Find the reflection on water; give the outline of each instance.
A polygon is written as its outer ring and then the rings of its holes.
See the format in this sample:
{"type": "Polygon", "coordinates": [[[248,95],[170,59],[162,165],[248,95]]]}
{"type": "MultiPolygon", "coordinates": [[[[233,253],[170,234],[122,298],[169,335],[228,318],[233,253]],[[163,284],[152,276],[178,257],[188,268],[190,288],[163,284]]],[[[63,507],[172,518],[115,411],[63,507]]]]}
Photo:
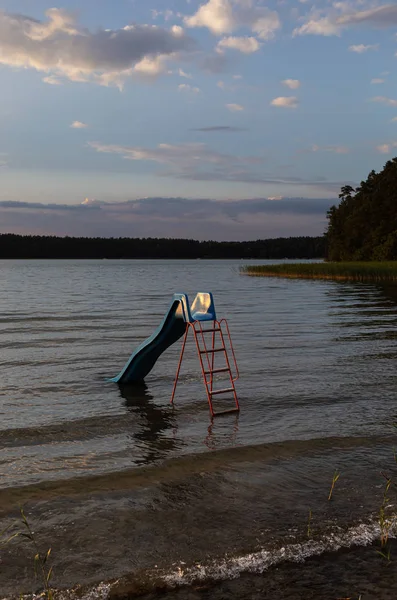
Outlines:
{"type": "Polygon", "coordinates": [[[220,447],[224,447],[226,445],[235,446],[239,427],[239,415],[237,412],[236,414],[224,415],[219,419],[213,418],[208,428],[208,434],[204,441],[205,444],[209,450],[215,450],[220,447]]]}
{"type": "Polygon", "coordinates": [[[176,437],[177,427],[177,421],[172,407],[168,406],[165,408],[155,403],[153,395],[149,393],[147,385],[143,382],[131,384],[119,384],[120,394],[125,401],[125,405],[129,411],[137,421],[138,427],[138,431],[132,434],[135,442],[140,451],[140,456],[135,458],[134,462],[138,465],[143,464],[148,464],[165,458],[171,452],[182,445],[180,440],[176,437]]]}

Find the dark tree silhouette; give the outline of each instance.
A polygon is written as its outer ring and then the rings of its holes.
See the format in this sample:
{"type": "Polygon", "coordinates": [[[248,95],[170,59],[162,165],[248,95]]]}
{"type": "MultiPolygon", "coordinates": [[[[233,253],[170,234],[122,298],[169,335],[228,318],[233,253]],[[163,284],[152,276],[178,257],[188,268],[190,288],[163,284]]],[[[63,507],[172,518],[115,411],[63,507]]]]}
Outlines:
{"type": "Polygon", "coordinates": [[[369,174],[366,181],[362,181],[359,187],[354,190],[351,186],[343,186],[339,195],[341,200],[338,206],[332,206],[327,214],[328,222],[327,238],[328,250],[328,259],[335,261],[350,261],[397,260],[397,158],[388,161],[381,172],[377,174],[373,169],[369,174]]]}
{"type": "Polygon", "coordinates": [[[169,259],[242,258],[274,259],[289,258],[320,258],[325,257],[325,237],[301,237],[281,238],[243,242],[228,242],[200,241],[184,239],[144,238],[82,238],[43,236],[23,236],[12,234],[2,234],[0,238],[0,258],[43,259],[126,259],[131,258],[150,259],[165,258],[169,259]]]}

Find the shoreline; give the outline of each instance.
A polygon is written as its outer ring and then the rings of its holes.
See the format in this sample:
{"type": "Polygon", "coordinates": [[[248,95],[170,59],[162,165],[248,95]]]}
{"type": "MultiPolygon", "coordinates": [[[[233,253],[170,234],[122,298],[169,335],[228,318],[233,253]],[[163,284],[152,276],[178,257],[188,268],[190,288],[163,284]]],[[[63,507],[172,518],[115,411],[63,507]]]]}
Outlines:
{"type": "Polygon", "coordinates": [[[308,279],[327,280],[348,281],[371,282],[381,283],[386,282],[397,282],[397,261],[389,262],[342,262],[338,263],[332,262],[280,264],[248,266],[241,267],[240,274],[255,277],[276,277],[294,279],[308,279]]]}

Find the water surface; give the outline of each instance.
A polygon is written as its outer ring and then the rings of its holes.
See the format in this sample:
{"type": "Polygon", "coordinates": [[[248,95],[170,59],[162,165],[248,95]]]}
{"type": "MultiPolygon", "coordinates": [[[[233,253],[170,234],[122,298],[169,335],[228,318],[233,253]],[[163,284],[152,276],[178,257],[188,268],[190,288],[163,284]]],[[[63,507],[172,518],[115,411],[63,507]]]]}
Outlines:
{"type": "MultiPolygon", "coordinates": [[[[18,503],[24,503],[41,536],[42,543],[52,545],[58,564],[54,571],[56,585],[67,588],[79,583],[91,584],[114,577],[147,578],[144,574],[161,568],[163,574],[179,573],[180,564],[221,564],[227,554],[242,563],[224,566],[224,578],[245,572],[247,555],[264,551],[275,557],[284,545],[305,550],[309,509],[313,512],[313,533],[321,547],[319,551],[373,541],[385,480],[381,472],[393,472],[394,423],[396,419],[396,360],[397,289],[392,287],[346,282],[255,278],[239,275],[239,261],[84,260],[80,261],[0,261],[0,339],[1,361],[0,412],[0,510],[5,526],[16,519],[18,503]],[[241,376],[237,386],[242,413],[211,421],[194,344],[188,346],[174,408],[169,403],[181,344],[167,350],[143,386],[121,388],[105,380],[120,370],[134,348],[149,335],[162,319],[174,292],[186,292],[192,296],[198,291],[213,291],[218,315],[229,320],[241,376]],[[341,472],[333,504],[327,501],[333,471],[341,472]],[[331,536],[339,536],[333,547],[326,544],[331,536]]],[[[25,553],[17,541],[2,551],[0,590],[7,594],[33,589],[25,553]]]]}

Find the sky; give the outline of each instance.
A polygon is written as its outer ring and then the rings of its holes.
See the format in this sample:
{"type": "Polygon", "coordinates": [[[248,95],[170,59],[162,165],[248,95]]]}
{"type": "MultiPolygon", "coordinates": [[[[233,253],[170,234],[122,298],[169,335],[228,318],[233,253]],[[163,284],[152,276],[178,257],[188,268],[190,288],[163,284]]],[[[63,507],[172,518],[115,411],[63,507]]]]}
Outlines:
{"type": "Polygon", "coordinates": [[[69,235],[192,237],[199,239],[250,239],[296,235],[321,235],[326,225],[326,209],[337,201],[341,185],[357,185],[373,169],[378,170],[397,153],[397,3],[385,3],[375,0],[268,0],[64,0],[56,7],[53,0],[0,0],[0,232],[69,235]]]}

